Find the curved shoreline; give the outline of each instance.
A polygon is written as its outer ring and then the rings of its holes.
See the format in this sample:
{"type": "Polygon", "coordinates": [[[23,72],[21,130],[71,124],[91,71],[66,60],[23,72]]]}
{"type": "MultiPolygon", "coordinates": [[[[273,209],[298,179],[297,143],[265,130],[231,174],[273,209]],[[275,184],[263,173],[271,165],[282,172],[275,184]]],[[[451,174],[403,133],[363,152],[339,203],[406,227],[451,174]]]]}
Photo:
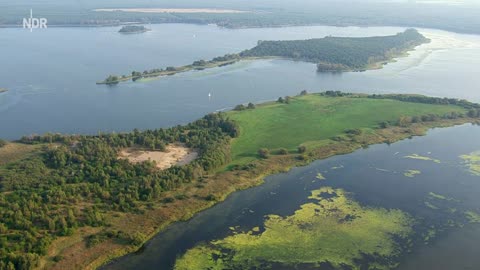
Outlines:
{"type": "MultiPolygon", "coordinates": [[[[415,124],[408,127],[391,127],[380,130],[372,136],[368,136],[369,143],[365,144],[357,142],[339,142],[323,146],[312,150],[313,155],[308,160],[300,161],[291,155],[287,156],[278,156],[272,157],[267,160],[263,160],[259,170],[252,172],[240,172],[237,177],[225,177],[228,172],[215,175],[211,180],[217,184],[223,179],[225,179],[221,186],[226,188],[220,188],[219,192],[221,196],[214,202],[207,203],[197,208],[189,209],[184,209],[188,213],[177,219],[170,220],[162,224],[153,231],[142,244],[134,248],[130,247],[125,248],[98,258],[85,267],[85,269],[101,269],[109,264],[114,263],[121,258],[137,252],[146,246],[152,238],[163,232],[167,227],[177,222],[189,220],[202,211],[224,201],[230,195],[234,192],[251,188],[263,184],[265,177],[280,173],[284,173],[296,167],[306,166],[315,161],[325,159],[339,155],[349,154],[369,145],[398,142],[413,136],[425,136],[429,130],[436,128],[446,128],[466,124],[479,122],[473,118],[463,118],[465,119],[443,120],[429,123],[415,124]]],[[[357,138],[359,142],[362,138],[357,138]]]]}

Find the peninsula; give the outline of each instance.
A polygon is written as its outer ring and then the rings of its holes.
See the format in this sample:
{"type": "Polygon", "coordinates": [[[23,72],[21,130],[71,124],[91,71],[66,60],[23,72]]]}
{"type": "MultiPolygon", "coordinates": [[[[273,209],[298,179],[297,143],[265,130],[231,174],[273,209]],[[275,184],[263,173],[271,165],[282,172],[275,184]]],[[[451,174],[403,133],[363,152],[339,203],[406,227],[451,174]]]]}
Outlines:
{"type": "Polygon", "coordinates": [[[259,41],[257,47],[235,54],[229,54],[215,58],[209,61],[199,60],[189,65],[178,67],[169,67],[161,69],[146,70],[142,72],[134,71],[130,74],[121,76],[111,75],[104,80],[96,84],[116,84],[124,81],[137,80],[143,78],[173,75],[177,73],[219,67],[232,64],[242,60],[277,58],[316,63],[318,72],[336,72],[361,71],[380,68],[397,57],[403,56],[409,51],[422,44],[431,41],[414,29],[408,29],[404,32],[391,36],[352,38],[348,37],[328,37],[316,39],[287,41],[259,41]]]}
{"type": "MultiPolygon", "coordinates": [[[[280,98],[274,103],[239,105],[231,112],[210,114],[190,124],[162,129],[95,135],[97,136],[48,134],[41,136],[26,136],[15,142],[8,142],[0,150],[0,188],[1,208],[0,237],[3,241],[0,263],[4,265],[28,265],[28,269],[42,268],[53,269],[94,269],[115,258],[136,251],[149,239],[173,222],[188,219],[196,213],[225,199],[232,192],[261,184],[265,176],[335,155],[349,153],[371,144],[390,143],[413,136],[422,135],[430,128],[480,121],[480,105],[463,100],[436,98],[414,95],[378,95],[352,94],[335,91],[313,94],[303,91],[297,96],[280,98]],[[159,156],[154,153],[171,151],[177,149],[183,153],[179,157],[183,163],[159,165],[153,160],[121,155],[130,149],[141,150],[142,155],[159,156]],[[16,237],[24,237],[22,242],[7,241],[16,237]],[[188,152],[196,154],[187,159],[188,152]]],[[[376,238],[377,243],[383,243],[381,238],[392,233],[402,234],[409,231],[410,224],[402,215],[397,214],[398,223],[385,225],[385,231],[376,238]]],[[[187,269],[198,258],[191,254],[178,262],[178,269],[187,269]]],[[[381,217],[382,211],[354,206],[351,210],[381,217]]],[[[382,250],[365,246],[365,251],[378,252],[389,257],[394,248],[382,250]]],[[[342,235],[341,227],[321,227],[337,235],[342,235]]],[[[381,221],[363,229],[382,229],[381,221]]],[[[295,222],[299,221],[300,216],[295,215],[288,218],[295,222]]],[[[323,190],[318,193],[333,192],[342,194],[338,191],[323,190]]],[[[210,252],[216,252],[219,247],[211,247],[210,252]]]]}

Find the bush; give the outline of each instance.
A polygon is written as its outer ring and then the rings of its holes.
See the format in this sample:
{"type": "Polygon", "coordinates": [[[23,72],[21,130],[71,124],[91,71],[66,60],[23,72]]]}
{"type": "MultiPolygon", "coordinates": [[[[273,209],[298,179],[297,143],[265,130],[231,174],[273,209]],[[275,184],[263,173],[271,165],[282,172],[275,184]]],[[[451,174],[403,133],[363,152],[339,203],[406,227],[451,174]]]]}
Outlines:
{"type": "Polygon", "coordinates": [[[237,111],[241,111],[246,110],[246,107],[242,104],[235,106],[234,110],[237,111]]]}
{"type": "Polygon", "coordinates": [[[209,194],[206,198],[205,196],[205,200],[210,201],[216,201],[216,196],[212,194],[209,194]]]}
{"type": "Polygon", "coordinates": [[[279,149],[279,154],[282,155],[287,155],[288,154],[288,150],[284,148],[280,148],[282,149],[279,149]]]}
{"type": "Polygon", "coordinates": [[[355,129],[349,129],[345,130],[345,133],[352,135],[360,135],[362,134],[362,130],[357,128],[355,129]]]}
{"type": "Polygon", "coordinates": [[[162,202],[165,203],[172,203],[176,200],[175,199],[171,197],[167,197],[163,199],[162,202]]]}
{"type": "Polygon", "coordinates": [[[262,148],[258,150],[258,155],[262,158],[268,158],[269,154],[270,154],[269,150],[265,148],[262,148]]]}
{"type": "Polygon", "coordinates": [[[384,122],[381,122],[379,126],[380,126],[380,128],[384,129],[389,127],[390,126],[389,122],[386,121],[382,121],[384,122]]]}
{"type": "Polygon", "coordinates": [[[255,109],[255,105],[253,103],[249,103],[247,107],[249,109],[255,109]]]}
{"type": "Polygon", "coordinates": [[[7,143],[5,140],[1,139],[0,140],[0,147],[2,147],[6,145],[7,143]]]}
{"type": "Polygon", "coordinates": [[[305,153],[307,149],[305,148],[307,147],[302,145],[298,147],[298,152],[301,153],[305,153]]]}

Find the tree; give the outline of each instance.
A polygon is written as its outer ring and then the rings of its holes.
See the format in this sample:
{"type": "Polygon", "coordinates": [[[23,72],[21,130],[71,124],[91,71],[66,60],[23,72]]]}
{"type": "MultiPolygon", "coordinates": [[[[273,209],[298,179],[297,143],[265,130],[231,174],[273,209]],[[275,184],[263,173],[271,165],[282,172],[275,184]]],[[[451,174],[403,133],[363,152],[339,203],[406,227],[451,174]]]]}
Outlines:
{"type": "Polygon", "coordinates": [[[291,101],[291,97],[290,96],[286,96],[284,99],[284,103],[289,104],[291,101]]]}
{"type": "Polygon", "coordinates": [[[193,62],[193,64],[191,65],[196,66],[204,66],[208,63],[204,60],[200,60],[193,62]]]}
{"type": "Polygon", "coordinates": [[[265,159],[269,157],[270,151],[266,148],[262,148],[258,150],[258,154],[260,157],[265,159]]]}
{"type": "Polygon", "coordinates": [[[247,108],[250,109],[255,109],[255,105],[254,104],[250,102],[250,104],[249,102],[247,108]]]}
{"type": "Polygon", "coordinates": [[[277,101],[279,103],[284,103],[284,101],[283,97],[279,97],[277,101]]]}
{"type": "Polygon", "coordinates": [[[307,90],[302,90],[300,94],[300,96],[304,96],[308,94],[307,90]]]}
{"type": "Polygon", "coordinates": [[[235,106],[234,110],[237,111],[242,111],[246,109],[246,107],[242,104],[235,106]]]}
{"type": "Polygon", "coordinates": [[[104,81],[108,84],[115,84],[119,83],[119,79],[118,76],[112,75],[111,75],[104,81]]]}

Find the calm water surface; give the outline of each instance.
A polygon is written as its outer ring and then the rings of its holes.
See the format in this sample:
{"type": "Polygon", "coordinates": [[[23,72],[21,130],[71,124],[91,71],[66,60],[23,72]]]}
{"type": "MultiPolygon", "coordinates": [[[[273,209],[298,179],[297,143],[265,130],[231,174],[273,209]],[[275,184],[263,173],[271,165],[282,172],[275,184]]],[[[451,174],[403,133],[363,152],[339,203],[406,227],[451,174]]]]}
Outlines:
{"type": "Polygon", "coordinates": [[[171,269],[176,257],[183,254],[186,250],[202,242],[223,238],[231,234],[229,227],[239,226],[240,230],[248,231],[257,226],[262,227],[266,215],[274,214],[282,216],[291,215],[305,202],[311,191],[326,186],[343,189],[351,193],[353,198],[365,206],[404,210],[418,220],[412,252],[403,256],[399,270],[428,269],[478,269],[480,265],[480,224],[470,224],[461,229],[447,228],[426,245],[423,239],[425,231],[433,225],[438,229],[444,228],[448,219],[462,220],[463,212],[467,210],[480,211],[480,178],[469,173],[459,156],[480,150],[480,126],[463,125],[454,128],[434,129],[426,137],[417,137],[390,145],[377,145],[351,154],[314,162],[309,166],[296,168],[287,173],[268,177],[264,185],[232,194],[226,201],[198,214],[189,221],[176,223],[154,238],[141,253],[124,257],[104,268],[109,269],[171,269]],[[430,161],[424,161],[404,158],[412,153],[441,160],[440,164],[430,161]],[[446,201],[429,198],[430,191],[455,200],[446,201]],[[406,170],[418,170],[422,173],[412,178],[404,176],[406,170]],[[455,207],[459,212],[458,216],[446,212],[448,207],[455,207]],[[316,176],[320,172],[328,179],[324,181],[317,181],[316,176]],[[440,210],[431,209],[425,205],[426,201],[436,205],[440,210]]]}
{"type": "Polygon", "coordinates": [[[209,26],[175,24],[171,25],[151,25],[152,31],[137,35],[122,35],[117,32],[119,28],[52,28],[31,32],[21,29],[0,29],[0,87],[9,88],[9,92],[0,94],[0,138],[15,139],[28,134],[51,132],[95,134],[100,131],[127,131],[137,128],[142,129],[164,127],[190,122],[210,112],[231,107],[239,103],[256,102],[275,99],[279,96],[298,94],[301,90],[319,91],[332,89],[374,93],[394,92],[411,93],[421,93],[436,96],[448,96],[480,101],[478,67],[480,63],[480,36],[463,35],[428,29],[420,31],[433,39],[432,43],[420,47],[407,58],[403,58],[381,70],[358,73],[330,74],[317,74],[313,64],[278,60],[250,62],[242,62],[232,66],[210,70],[180,74],[147,82],[127,83],[112,87],[94,84],[110,74],[126,74],[132,71],[187,64],[199,59],[210,59],[216,56],[240,51],[255,46],[258,40],[276,40],[318,38],[329,35],[340,36],[361,36],[390,35],[405,30],[397,27],[298,27],[232,30],[209,26]],[[209,100],[208,93],[214,95],[209,100]]]}

